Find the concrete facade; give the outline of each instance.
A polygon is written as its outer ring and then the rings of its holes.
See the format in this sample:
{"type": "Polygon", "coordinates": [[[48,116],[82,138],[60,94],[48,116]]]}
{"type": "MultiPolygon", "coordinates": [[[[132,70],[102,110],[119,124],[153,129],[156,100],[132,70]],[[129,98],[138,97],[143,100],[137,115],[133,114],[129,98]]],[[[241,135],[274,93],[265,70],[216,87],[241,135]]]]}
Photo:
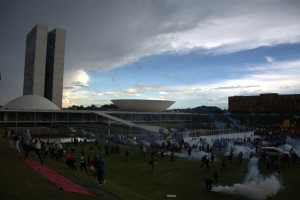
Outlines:
{"type": "Polygon", "coordinates": [[[45,80],[45,69],[46,59],[47,43],[48,27],[43,25],[38,24],[27,34],[26,43],[26,47],[24,77],[23,91],[23,95],[35,95],[44,96],[44,86],[45,80]]]}
{"type": "Polygon", "coordinates": [[[238,96],[228,97],[228,109],[231,110],[246,110],[252,112],[273,112],[300,111],[300,94],[280,95],[277,93],[271,93],[267,94],[261,94],[258,96],[238,96]]]}
{"type": "Polygon", "coordinates": [[[62,108],[63,86],[64,61],[65,49],[65,43],[66,31],[61,29],[54,29],[54,30],[48,33],[47,56],[46,68],[45,91],[45,98],[49,99],[51,101],[59,107],[62,108]]]}
{"type": "Polygon", "coordinates": [[[23,95],[36,95],[44,97],[50,100],[60,108],[62,108],[63,84],[64,61],[65,51],[65,43],[66,31],[61,29],[55,29],[48,33],[48,27],[44,25],[37,24],[27,35],[26,44],[25,65],[24,74],[23,95]]]}

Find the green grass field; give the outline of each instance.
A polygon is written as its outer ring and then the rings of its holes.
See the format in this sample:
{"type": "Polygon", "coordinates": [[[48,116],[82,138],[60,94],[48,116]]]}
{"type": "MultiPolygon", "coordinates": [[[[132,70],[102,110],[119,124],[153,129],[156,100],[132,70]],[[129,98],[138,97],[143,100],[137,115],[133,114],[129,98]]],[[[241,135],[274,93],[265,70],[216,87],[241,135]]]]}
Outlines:
{"type": "MultiPolygon", "coordinates": [[[[97,179],[89,176],[85,172],[81,172],[79,168],[80,164],[76,163],[77,171],[69,171],[67,165],[50,159],[49,156],[43,163],[58,172],[68,177],[80,179],[105,194],[111,193],[120,199],[167,199],[167,195],[176,195],[178,199],[208,199],[212,200],[223,199],[232,199],[230,200],[246,199],[242,196],[207,191],[204,182],[205,178],[211,177],[214,172],[218,171],[220,176],[219,184],[223,186],[227,185],[231,186],[235,183],[242,183],[247,173],[248,160],[244,161],[242,166],[238,167],[233,164],[228,164],[227,171],[221,171],[221,162],[215,162],[216,168],[211,167],[210,172],[205,172],[203,167],[199,168],[200,164],[200,160],[178,158],[175,162],[171,163],[169,156],[165,156],[163,160],[159,159],[153,173],[148,165],[151,151],[149,147],[146,152],[146,159],[139,151],[139,147],[120,145],[120,154],[104,155],[103,158],[107,164],[108,171],[105,177],[107,183],[100,188],[97,179]],[[129,152],[129,162],[125,162],[125,152],[126,148],[129,152]]],[[[1,161],[0,186],[0,199],[96,199],[109,199],[105,197],[95,197],[64,191],[59,188],[36,172],[23,161],[20,159],[25,155],[20,145],[21,154],[18,153],[16,149],[12,150],[9,145],[9,141],[1,137],[0,142],[0,157],[1,161]]],[[[299,199],[300,192],[298,184],[299,168],[285,168],[281,174],[284,188],[276,195],[268,198],[276,200],[289,199],[299,199]]],[[[80,159],[82,146],[77,146],[75,154],[76,160],[80,159]]],[[[263,175],[268,177],[274,171],[265,169],[265,165],[262,165],[263,175]]],[[[30,153],[33,160],[39,162],[39,159],[35,157],[34,151],[30,153]]],[[[89,147],[95,143],[85,145],[86,152],[89,152],[89,147]]],[[[0,127],[0,134],[4,136],[4,129],[0,127]]],[[[217,154],[220,160],[221,156],[217,154]]],[[[44,138],[45,142],[48,139],[44,138]]],[[[86,189],[91,190],[91,188],[86,189]]]]}

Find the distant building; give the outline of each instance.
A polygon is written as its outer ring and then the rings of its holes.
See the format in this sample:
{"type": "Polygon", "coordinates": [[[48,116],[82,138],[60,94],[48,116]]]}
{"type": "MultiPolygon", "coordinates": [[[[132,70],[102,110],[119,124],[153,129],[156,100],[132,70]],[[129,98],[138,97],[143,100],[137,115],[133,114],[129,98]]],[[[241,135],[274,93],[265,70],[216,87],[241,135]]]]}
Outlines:
{"type": "Polygon", "coordinates": [[[260,96],[236,96],[228,97],[228,109],[232,111],[233,110],[246,110],[252,112],[280,112],[295,111],[299,111],[300,109],[300,94],[280,95],[277,94],[279,93],[270,93],[266,94],[260,94],[260,96]]]}
{"type": "Polygon", "coordinates": [[[64,61],[65,49],[65,45],[66,31],[61,29],[55,29],[48,33],[48,27],[44,25],[37,24],[27,35],[26,42],[25,65],[24,74],[23,95],[36,95],[44,97],[51,101],[55,104],[60,108],[62,108],[63,84],[64,61]]]}

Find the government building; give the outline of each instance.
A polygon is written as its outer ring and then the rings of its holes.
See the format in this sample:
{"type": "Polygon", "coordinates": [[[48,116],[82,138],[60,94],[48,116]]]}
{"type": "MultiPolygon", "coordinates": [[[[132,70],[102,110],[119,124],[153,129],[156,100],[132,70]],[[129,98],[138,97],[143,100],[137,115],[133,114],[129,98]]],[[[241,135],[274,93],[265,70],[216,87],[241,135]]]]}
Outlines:
{"type": "Polygon", "coordinates": [[[62,108],[63,86],[64,63],[65,49],[65,45],[66,31],[61,29],[57,28],[48,33],[48,27],[44,25],[37,24],[27,35],[26,41],[26,45],[25,62],[24,72],[23,95],[37,95],[46,98],[51,101],[60,108],[62,108]]]}
{"type": "Polygon", "coordinates": [[[232,111],[237,110],[242,110],[252,112],[289,112],[300,111],[300,94],[279,95],[278,93],[269,93],[267,94],[261,94],[258,96],[236,96],[228,97],[228,110],[232,111]]]}

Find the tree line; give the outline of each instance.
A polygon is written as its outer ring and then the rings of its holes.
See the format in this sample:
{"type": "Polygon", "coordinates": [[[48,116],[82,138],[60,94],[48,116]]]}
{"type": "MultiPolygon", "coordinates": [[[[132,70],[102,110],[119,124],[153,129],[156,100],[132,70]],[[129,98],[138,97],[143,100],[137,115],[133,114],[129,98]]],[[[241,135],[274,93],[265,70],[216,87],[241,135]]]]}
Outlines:
{"type": "Polygon", "coordinates": [[[104,110],[119,109],[115,104],[104,104],[106,105],[99,106],[93,105],[84,107],[83,105],[77,106],[78,105],[73,105],[67,108],[70,110],[104,110]]]}

